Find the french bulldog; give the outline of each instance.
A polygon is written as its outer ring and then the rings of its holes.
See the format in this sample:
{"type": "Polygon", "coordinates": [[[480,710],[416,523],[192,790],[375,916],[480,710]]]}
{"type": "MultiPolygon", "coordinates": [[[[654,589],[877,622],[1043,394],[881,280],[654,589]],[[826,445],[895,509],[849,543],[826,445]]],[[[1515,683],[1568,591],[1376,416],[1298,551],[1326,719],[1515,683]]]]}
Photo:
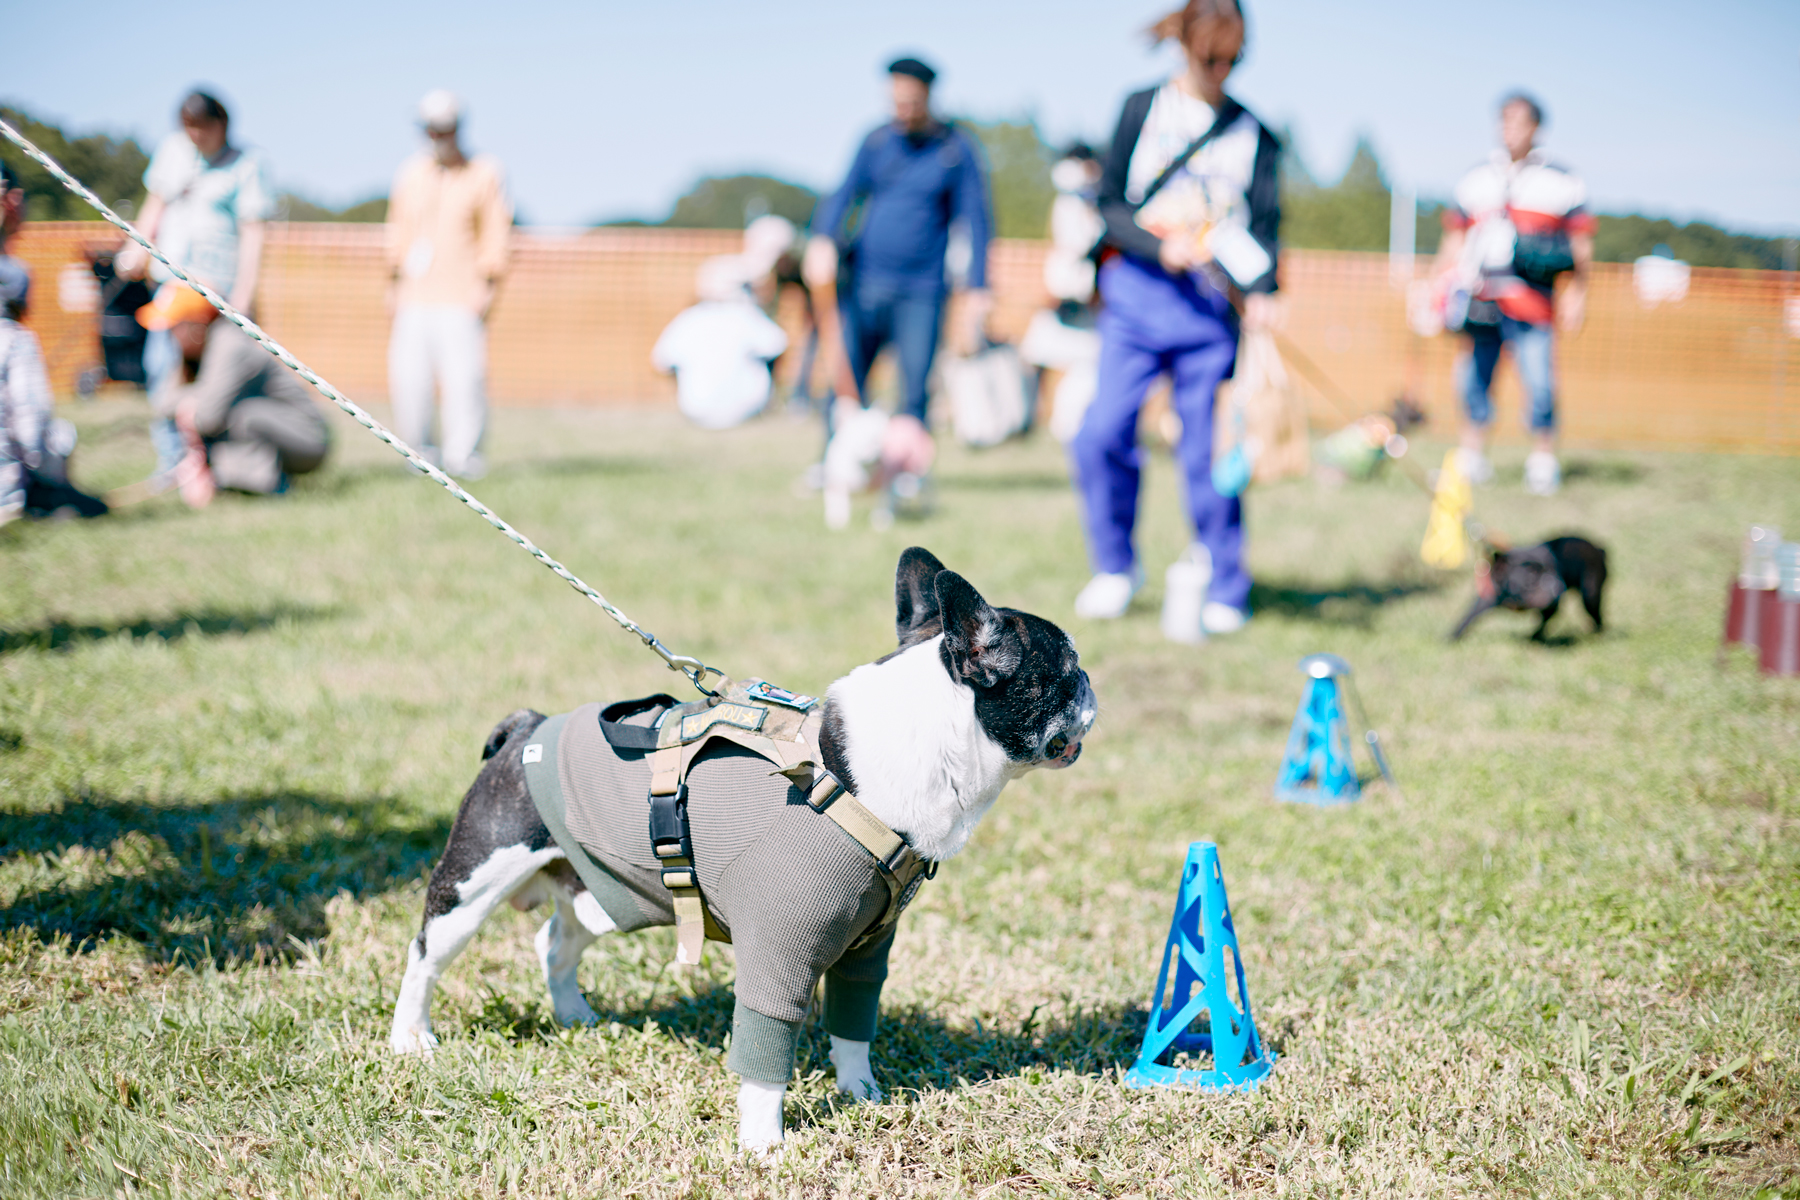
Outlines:
{"type": "Polygon", "coordinates": [[[1596,633],[1603,631],[1602,596],[1607,577],[1607,557],[1604,548],[1580,536],[1561,536],[1525,549],[1497,550],[1491,554],[1488,572],[1480,582],[1480,595],[1449,637],[1459,641],[1477,618],[1494,607],[1540,614],[1540,624],[1531,639],[1543,642],[1546,629],[1568,591],[1578,592],[1596,633]]]}
{"type": "MultiPolygon", "coordinates": [[[[823,770],[934,869],[960,851],[1008,782],[1034,769],[1073,766],[1096,717],[1096,699],[1070,637],[1047,619],[991,605],[965,579],[916,546],[901,554],[895,584],[897,649],[838,678],[825,693],[818,743],[823,770]]],[[[808,802],[809,792],[739,745],[709,741],[686,775],[693,864],[710,914],[731,936],[738,961],[730,1068],[739,1074],[739,1142],[743,1150],[767,1156],[782,1139],[782,1107],[797,1034],[819,977],[826,977],[824,1013],[838,1089],[856,1100],[881,1098],[868,1057],[892,929],[874,945],[865,945],[892,901],[875,874],[873,855],[808,802]]],[[[437,979],[499,905],[554,907],[535,940],[557,1019],[569,1025],[598,1019],[576,984],[579,956],[599,935],[673,922],[647,831],[649,763],[586,731],[598,710],[591,704],[560,718],[520,709],[497,724],[484,746],[485,763],[463,801],[428,887],[422,929],[410,942],[389,1042],[398,1054],[431,1051],[430,1003],[437,979]],[[540,814],[529,779],[545,789],[546,742],[554,738],[558,789],[569,794],[594,783],[601,797],[575,838],[616,887],[593,895],[540,814]]],[[[578,825],[572,799],[567,828],[578,825]]]]}

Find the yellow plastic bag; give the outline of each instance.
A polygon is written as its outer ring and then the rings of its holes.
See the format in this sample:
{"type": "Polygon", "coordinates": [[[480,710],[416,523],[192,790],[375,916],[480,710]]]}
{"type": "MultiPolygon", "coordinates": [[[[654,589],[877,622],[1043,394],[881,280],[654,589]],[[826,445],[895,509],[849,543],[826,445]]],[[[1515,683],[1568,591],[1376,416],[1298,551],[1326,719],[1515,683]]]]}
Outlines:
{"type": "Polygon", "coordinates": [[[1472,509],[1472,488],[1461,470],[1458,451],[1452,450],[1446,454],[1440,472],[1420,553],[1422,561],[1427,565],[1446,570],[1459,569],[1469,560],[1470,547],[1464,523],[1472,509]]]}

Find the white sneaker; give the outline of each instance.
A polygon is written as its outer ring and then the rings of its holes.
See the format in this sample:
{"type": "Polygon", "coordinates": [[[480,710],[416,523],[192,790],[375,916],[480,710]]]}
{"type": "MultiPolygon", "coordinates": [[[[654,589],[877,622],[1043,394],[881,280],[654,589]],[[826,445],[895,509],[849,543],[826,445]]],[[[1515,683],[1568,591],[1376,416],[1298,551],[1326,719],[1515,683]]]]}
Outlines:
{"type": "Polygon", "coordinates": [[[1482,486],[1491,482],[1494,474],[1492,463],[1484,452],[1466,447],[1458,449],[1458,465],[1466,480],[1473,486],[1482,486]]]}
{"type": "Polygon", "coordinates": [[[470,455],[464,462],[453,465],[447,465],[442,469],[458,480],[470,482],[481,480],[486,474],[486,464],[483,456],[478,452],[470,455]]]}
{"type": "Polygon", "coordinates": [[[1143,577],[1141,567],[1134,566],[1130,573],[1100,573],[1093,576],[1076,597],[1074,606],[1077,615],[1088,619],[1103,620],[1117,619],[1125,614],[1133,597],[1142,585],[1143,577]]]}
{"type": "Polygon", "coordinates": [[[1190,645],[1204,642],[1206,634],[1201,622],[1206,593],[1211,581],[1212,567],[1209,550],[1202,544],[1197,542],[1191,544],[1167,570],[1165,577],[1165,596],[1161,618],[1161,630],[1168,640],[1190,645]]]}
{"type": "Polygon", "coordinates": [[[1249,619],[1248,612],[1221,602],[1208,602],[1204,607],[1201,614],[1201,625],[1206,634],[1221,635],[1233,633],[1242,629],[1249,619]]]}
{"type": "Polygon", "coordinates": [[[1552,496],[1560,490],[1561,474],[1559,461],[1553,453],[1546,451],[1534,451],[1526,458],[1524,475],[1526,490],[1536,496],[1552,496]]]}

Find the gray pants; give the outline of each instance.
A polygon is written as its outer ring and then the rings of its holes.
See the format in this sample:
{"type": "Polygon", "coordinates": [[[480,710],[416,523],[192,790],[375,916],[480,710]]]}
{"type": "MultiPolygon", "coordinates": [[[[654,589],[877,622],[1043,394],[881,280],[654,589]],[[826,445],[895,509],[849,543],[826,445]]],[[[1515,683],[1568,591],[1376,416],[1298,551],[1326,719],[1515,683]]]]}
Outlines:
{"type": "Polygon", "coordinates": [[[315,470],[325,461],[330,445],[329,428],[316,410],[264,397],[251,397],[234,402],[227,417],[224,435],[209,444],[208,458],[217,486],[246,492],[269,493],[278,490],[283,474],[303,474],[315,470]]]}

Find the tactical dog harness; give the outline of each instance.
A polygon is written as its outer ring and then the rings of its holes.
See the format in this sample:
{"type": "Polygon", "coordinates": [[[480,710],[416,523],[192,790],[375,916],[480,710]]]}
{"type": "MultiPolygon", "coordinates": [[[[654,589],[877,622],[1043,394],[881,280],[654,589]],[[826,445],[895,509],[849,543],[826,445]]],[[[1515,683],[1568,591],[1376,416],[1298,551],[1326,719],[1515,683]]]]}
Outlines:
{"type": "Polygon", "coordinates": [[[687,774],[696,757],[715,738],[739,744],[775,764],[775,771],[806,791],[808,805],[832,820],[870,853],[890,896],[880,919],[851,943],[852,952],[884,939],[924,879],[935,875],[935,868],[868,810],[824,766],[818,740],[823,721],[818,701],[755,679],[742,684],[728,680],[713,696],[681,705],[665,694],[616,704],[601,712],[601,727],[609,743],[619,748],[649,749],[652,741],[649,828],[652,851],[662,863],[661,879],[673,896],[680,964],[698,964],[704,938],[731,943],[705,904],[693,865],[693,849],[687,811],[687,774]],[[630,716],[658,708],[666,709],[652,729],[624,723],[630,716]]]}
{"type": "Polygon", "coordinates": [[[673,923],[677,931],[677,963],[698,963],[705,939],[734,943],[738,951],[738,1005],[732,1069],[774,1082],[787,1078],[793,1041],[821,974],[826,977],[825,1020],[829,1032],[860,1041],[871,1037],[894,924],[920,885],[936,871],[825,769],[819,744],[824,717],[817,701],[755,680],[724,683],[711,698],[683,705],[664,694],[607,706],[589,705],[547,720],[527,739],[521,753],[530,794],[545,825],[599,905],[621,931],[673,923]],[[768,1036],[769,1052],[755,1056],[766,1076],[739,1065],[748,1049],[746,1023],[768,1036]]]}

